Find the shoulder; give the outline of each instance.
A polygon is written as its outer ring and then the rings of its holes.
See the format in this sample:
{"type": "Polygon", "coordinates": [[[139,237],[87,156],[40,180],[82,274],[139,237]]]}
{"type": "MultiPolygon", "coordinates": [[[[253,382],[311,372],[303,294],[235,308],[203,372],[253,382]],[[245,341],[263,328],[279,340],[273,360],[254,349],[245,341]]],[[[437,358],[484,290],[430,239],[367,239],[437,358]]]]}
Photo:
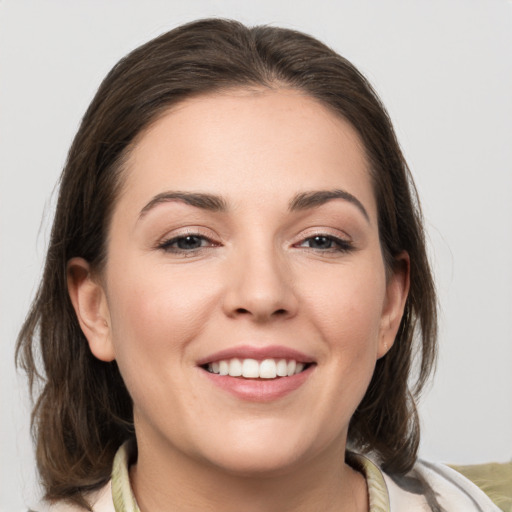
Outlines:
{"type": "Polygon", "coordinates": [[[383,473],[388,490],[391,508],[392,512],[406,510],[414,503],[422,503],[426,510],[446,510],[447,512],[463,510],[469,512],[498,512],[499,509],[482,490],[458,472],[445,465],[419,460],[407,475],[398,477],[383,473]]]}
{"type": "Polygon", "coordinates": [[[458,472],[462,474],[474,483],[481,489],[503,510],[508,510],[512,512],[512,459],[510,462],[494,463],[488,463],[468,465],[450,466],[458,472]]]}
{"type": "MultiPolygon", "coordinates": [[[[111,482],[108,482],[105,486],[98,490],[90,493],[86,495],[86,500],[90,504],[92,512],[115,512],[114,504],[112,499],[111,482]]],[[[62,500],[51,503],[46,501],[42,501],[34,507],[30,508],[29,512],[86,512],[85,509],[77,505],[62,500]]]]}
{"type": "Polygon", "coordinates": [[[486,494],[469,480],[456,471],[444,465],[427,462],[422,460],[418,461],[406,475],[394,475],[384,472],[381,466],[372,456],[356,454],[348,452],[346,460],[349,464],[363,473],[367,480],[370,510],[377,512],[408,512],[412,511],[439,512],[499,512],[499,509],[486,494]]]}

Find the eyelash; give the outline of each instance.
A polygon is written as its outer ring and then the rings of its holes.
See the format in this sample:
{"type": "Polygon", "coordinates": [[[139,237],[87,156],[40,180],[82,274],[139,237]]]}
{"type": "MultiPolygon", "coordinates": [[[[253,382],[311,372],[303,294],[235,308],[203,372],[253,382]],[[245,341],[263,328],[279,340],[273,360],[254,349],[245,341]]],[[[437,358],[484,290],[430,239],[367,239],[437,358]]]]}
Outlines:
{"type": "Polygon", "coordinates": [[[164,250],[165,252],[177,254],[185,256],[190,255],[196,255],[198,252],[208,248],[217,246],[219,245],[209,238],[201,234],[192,232],[173,237],[158,244],[158,248],[164,250]],[[176,247],[173,247],[173,245],[177,244],[181,241],[188,239],[196,239],[201,242],[207,242],[208,245],[204,246],[197,247],[189,249],[176,247]]]}
{"type": "Polygon", "coordinates": [[[322,249],[311,247],[308,248],[314,251],[321,253],[347,253],[354,250],[354,247],[351,241],[339,238],[332,235],[325,234],[319,233],[320,234],[315,234],[304,239],[295,246],[301,247],[305,246],[303,244],[311,241],[315,239],[322,239],[326,241],[331,242],[334,246],[329,247],[325,249],[322,249]]]}
{"type": "MultiPolygon", "coordinates": [[[[204,235],[197,233],[187,233],[185,234],[173,237],[158,244],[157,248],[167,252],[185,256],[193,256],[206,249],[220,245],[204,235]],[[181,248],[176,246],[179,242],[188,239],[194,239],[202,244],[204,242],[208,243],[199,247],[187,248],[181,248]]],[[[347,253],[354,250],[352,242],[330,235],[318,233],[305,238],[298,243],[293,245],[294,247],[306,249],[310,249],[318,253],[347,253]],[[332,246],[325,248],[305,247],[304,244],[316,239],[322,239],[323,241],[330,242],[332,246]]]]}

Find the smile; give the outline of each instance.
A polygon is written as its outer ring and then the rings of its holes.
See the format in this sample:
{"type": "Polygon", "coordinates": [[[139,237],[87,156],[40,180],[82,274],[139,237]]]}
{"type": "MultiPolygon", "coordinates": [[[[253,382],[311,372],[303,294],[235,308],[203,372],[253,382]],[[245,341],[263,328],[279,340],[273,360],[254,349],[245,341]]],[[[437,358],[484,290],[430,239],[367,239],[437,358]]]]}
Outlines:
{"type": "Polygon", "coordinates": [[[272,379],[284,377],[290,377],[300,373],[305,369],[306,365],[293,359],[289,360],[268,358],[261,361],[250,358],[243,359],[235,358],[230,359],[225,359],[206,364],[206,370],[211,373],[223,376],[239,377],[249,379],[272,379]]]}
{"type": "Polygon", "coordinates": [[[267,402],[280,399],[288,395],[304,385],[315,372],[317,362],[315,357],[289,347],[276,345],[268,346],[243,345],[229,348],[208,355],[195,362],[210,384],[242,400],[253,402],[267,402]]]}

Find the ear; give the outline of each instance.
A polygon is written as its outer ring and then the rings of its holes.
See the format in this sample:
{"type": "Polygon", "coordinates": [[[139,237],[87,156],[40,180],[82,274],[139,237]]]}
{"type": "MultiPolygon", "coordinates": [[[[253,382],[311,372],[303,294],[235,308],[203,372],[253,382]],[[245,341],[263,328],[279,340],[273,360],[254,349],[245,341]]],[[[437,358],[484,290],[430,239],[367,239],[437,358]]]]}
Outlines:
{"type": "Polygon", "coordinates": [[[386,288],[386,296],[381,320],[378,352],[377,357],[381,358],[389,351],[393,344],[401,322],[410,286],[410,259],[408,254],[404,251],[395,258],[394,265],[388,278],[386,288]]]}
{"type": "Polygon", "coordinates": [[[109,362],[115,359],[115,354],[112,342],[109,310],[104,290],[97,277],[91,271],[89,263],[82,258],[73,258],[67,264],[67,278],[68,292],[81,328],[88,341],[90,349],[94,356],[103,361],[109,362]]]}

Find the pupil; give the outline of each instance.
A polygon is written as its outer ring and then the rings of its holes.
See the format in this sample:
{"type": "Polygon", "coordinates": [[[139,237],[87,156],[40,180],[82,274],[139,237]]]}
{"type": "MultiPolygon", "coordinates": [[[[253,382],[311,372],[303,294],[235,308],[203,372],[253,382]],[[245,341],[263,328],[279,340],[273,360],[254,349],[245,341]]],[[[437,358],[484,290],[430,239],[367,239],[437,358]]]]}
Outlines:
{"type": "Polygon", "coordinates": [[[199,237],[195,236],[187,236],[178,240],[177,244],[180,249],[195,249],[200,247],[201,245],[201,240],[199,237]]]}
{"type": "Polygon", "coordinates": [[[332,241],[328,238],[323,236],[315,236],[312,241],[312,245],[317,248],[321,248],[323,249],[330,248],[331,246],[332,241]]]}

